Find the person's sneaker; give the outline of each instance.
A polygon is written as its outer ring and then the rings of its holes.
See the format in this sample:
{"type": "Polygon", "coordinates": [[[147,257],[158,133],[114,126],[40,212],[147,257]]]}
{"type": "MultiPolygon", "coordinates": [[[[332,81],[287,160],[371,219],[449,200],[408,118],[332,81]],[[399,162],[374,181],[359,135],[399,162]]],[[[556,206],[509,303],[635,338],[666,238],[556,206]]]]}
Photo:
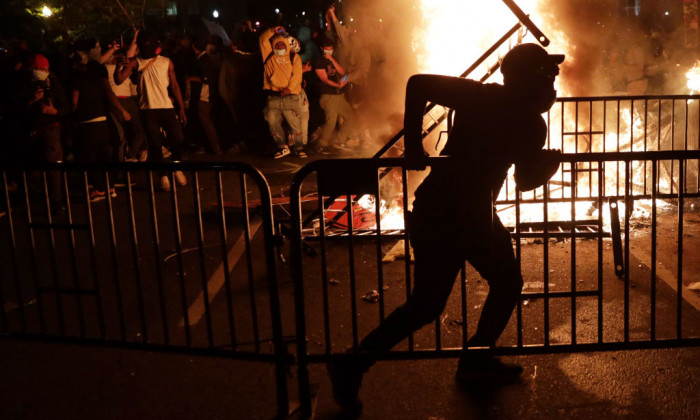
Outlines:
{"type": "Polygon", "coordinates": [[[162,176],[160,182],[160,186],[162,190],[166,191],[166,192],[171,190],[171,185],[168,176],[162,176]]]}
{"type": "Polygon", "coordinates": [[[163,158],[167,158],[166,159],[172,156],[172,152],[164,146],[161,146],[161,150],[163,158]]]}
{"type": "Polygon", "coordinates": [[[137,159],[139,158],[125,157],[124,160],[124,162],[130,162],[132,163],[140,161],[137,159]]]}
{"type": "Polygon", "coordinates": [[[461,384],[467,386],[494,385],[502,385],[516,382],[520,379],[523,369],[521,365],[504,362],[497,357],[485,355],[465,355],[460,359],[456,375],[456,380],[461,384]]]}
{"type": "Polygon", "coordinates": [[[91,202],[95,202],[103,200],[107,197],[104,191],[101,191],[96,189],[92,189],[89,194],[89,201],[91,202]]]}
{"type": "Polygon", "coordinates": [[[333,397],[335,401],[346,413],[357,417],[362,412],[362,402],[359,400],[358,395],[362,380],[363,374],[366,369],[360,368],[357,363],[349,359],[340,359],[336,360],[332,360],[327,363],[327,371],[331,381],[333,397]]]}
{"type": "Polygon", "coordinates": [[[173,174],[178,185],[183,186],[187,185],[187,179],[185,175],[184,175],[182,171],[175,171],[173,174]]]}
{"type": "Polygon", "coordinates": [[[291,153],[289,148],[286,146],[277,151],[273,157],[275,159],[279,159],[288,155],[291,153]]]}
{"type": "Polygon", "coordinates": [[[306,158],[308,157],[306,152],[302,150],[295,150],[295,153],[296,157],[301,158],[306,158]]]}
{"type": "Polygon", "coordinates": [[[148,151],[145,149],[144,149],[139,152],[138,160],[139,162],[143,162],[147,161],[148,157],[148,151]]]}

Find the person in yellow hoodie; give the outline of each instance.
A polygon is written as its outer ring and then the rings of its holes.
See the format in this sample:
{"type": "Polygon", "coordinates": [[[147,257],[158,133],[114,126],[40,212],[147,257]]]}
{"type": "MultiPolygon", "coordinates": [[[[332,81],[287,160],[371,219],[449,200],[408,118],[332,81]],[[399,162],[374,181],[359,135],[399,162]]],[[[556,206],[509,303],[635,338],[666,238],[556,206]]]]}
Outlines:
{"type": "Polygon", "coordinates": [[[305,142],[302,126],[302,110],[306,96],[302,94],[302,77],[303,73],[301,57],[292,52],[287,36],[282,27],[274,27],[263,32],[259,38],[259,42],[264,64],[264,75],[263,88],[267,95],[267,104],[264,110],[265,118],[269,125],[272,136],[277,148],[274,158],[278,159],[290,154],[290,150],[287,144],[285,133],[282,125],[283,121],[287,122],[291,130],[290,137],[293,143],[295,153],[300,157],[306,157],[304,150],[305,142]]]}

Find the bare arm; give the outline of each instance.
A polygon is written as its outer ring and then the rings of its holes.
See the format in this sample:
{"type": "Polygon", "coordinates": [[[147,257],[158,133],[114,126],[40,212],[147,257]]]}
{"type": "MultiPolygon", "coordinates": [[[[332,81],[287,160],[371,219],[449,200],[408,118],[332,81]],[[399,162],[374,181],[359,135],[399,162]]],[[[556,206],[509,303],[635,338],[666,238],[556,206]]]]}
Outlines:
{"type": "Polygon", "coordinates": [[[337,83],[333,81],[328,78],[327,73],[325,69],[315,69],[315,73],[324,84],[334,87],[341,88],[345,86],[345,83],[341,82],[342,83],[337,83]]]}
{"type": "Polygon", "coordinates": [[[326,55],[325,57],[331,61],[339,74],[342,76],[344,76],[346,72],[345,71],[343,67],[340,64],[334,57],[330,55],[326,55]]]}
{"type": "Polygon", "coordinates": [[[169,83],[170,83],[175,101],[178,108],[178,114],[181,120],[182,124],[186,124],[186,118],[184,104],[182,96],[176,76],[173,63],[174,62],[170,61],[168,71],[169,83]]]}
{"type": "Polygon", "coordinates": [[[409,169],[424,169],[426,155],[422,143],[422,129],[424,112],[428,102],[433,102],[453,109],[466,108],[472,102],[473,90],[476,82],[454,77],[421,74],[412,76],[407,83],[405,104],[404,127],[404,138],[405,154],[409,169]]]}
{"type": "Polygon", "coordinates": [[[128,50],[127,49],[126,57],[129,58],[135,57],[137,48],[137,39],[139,31],[138,29],[135,29],[134,37],[133,38],[130,46],[128,50]]]}
{"type": "Polygon", "coordinates": [[[130,114],[125,110],[114,93],[107,79],[102,79],[103,90],[104,90],[111,104],[118,110],[123,114],[124,120],[129,121],[131,118],[130,114]]]}

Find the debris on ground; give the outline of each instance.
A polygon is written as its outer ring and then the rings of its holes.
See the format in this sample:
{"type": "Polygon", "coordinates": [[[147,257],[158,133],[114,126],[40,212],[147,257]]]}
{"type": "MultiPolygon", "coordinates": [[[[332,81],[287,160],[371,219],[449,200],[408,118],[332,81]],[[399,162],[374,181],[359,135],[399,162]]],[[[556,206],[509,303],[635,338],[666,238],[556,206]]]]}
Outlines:
{"type": "Polygon", "coordinates": [[[333,278],[332,278],[327,282],[331,285],[339,285],[341,282],[333,278]]]}
{"type": "Polygon", "coordinates": [[[370,303],[377,303],[379,300],[379,292],[376,290],[371,290],[362,295],[362,300],[363,300],[370,303]]]}

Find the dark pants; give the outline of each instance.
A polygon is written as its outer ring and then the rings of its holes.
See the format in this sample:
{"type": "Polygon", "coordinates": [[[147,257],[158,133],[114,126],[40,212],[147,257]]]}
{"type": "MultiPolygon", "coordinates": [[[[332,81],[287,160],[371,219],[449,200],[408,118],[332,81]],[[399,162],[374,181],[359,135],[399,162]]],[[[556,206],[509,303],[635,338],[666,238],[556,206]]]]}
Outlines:
{"type": "MultiPolygon", "coordinates": [[[[43,162],[58,162],[63,160],[63,148],[61,142],[61,128],[59,124],[55,124],[45,127],[43,127],[31,133],[28,141],[29,149],[25,150],[22,158],[29,162],[35,162],[39,156],[43,162]]],[[[47,189],[50,201],[57,204],[61,203],[63,197],[60,171],[46,171],[47,189]]],[[[37,173],[32,175],[35,180],[39,181],[41,174],[37,173]]],[[[43,184],[43,179],[39,182],[43,184]]]]}
{"type": "Polygon", "coordinates": [[[465,229],[461,232],[455,232],[454,225],[448,219],[436,217],[436,211],[415,206],[416,211],[407,226],[414,249],[415,260],[414,287],[412,294],[405,304],[394,311],[360,343],[359,351],[386,352],[415,331],[438,318],[444,309],[456,278],[466,259],[487,280],[490,289],[484,305],[475,335],[469,341],[469,346],[493,346],[505,328],[519,298],[523,282],[514,254],[510,235],[496,215],[493,222],[493,228],[485,230],[476,224],[473,230],[465,229]]]}
{"type": "MultiPolygon", "coordinates": [[[[110,162],[112,159],[112,149],[110,139],[110,133],[108,121],[104,121],[85,123],[79,123],[76,128],[76,132],[78,141],[78,157],[80,161],[87,162],[110,162]]],[[[104,191],[106,186],[104,172],[96,171],[89,171],[89,182],[98,190],[104,191]]]]}
{"type": "Polygon", "coordinates": [[[213,107],[210,102],[202,101],[201,100],[197,103],[199,119],[205,134],[209,151],[213,153],[221,153],[221,148],[216,128],[213,121],[213,112],[212,114],[213,107]]]}
{"type": "Polygon", "coordinates": [[[161,147],[163,146],[163,136],[160,130],[164,130],[168,145],[171,150],[173,160],[180,160],[182,155],[182,151],[184,144],[184,133],[180,122],[174,109],[149,109],[141,111],[142,122],[145,129],[148,141],[149,153],[149,161],[159,162],[163,160],[161,147]]]}
{"type": "Polygon", "coordinates": [[[131,118],[129,121],[125,121],[121,113],[116,111],[111,114],[115,121],[115,125],[119,141],[117,160],[122,161],[124,157],[130,158],[134,159],[138,157],[140,149],[143,147],[146,141],[146,137],[140,116],[140,112],[136,102],[133,98],[118,98],[121,105],[130,114],[131,118]]]}

